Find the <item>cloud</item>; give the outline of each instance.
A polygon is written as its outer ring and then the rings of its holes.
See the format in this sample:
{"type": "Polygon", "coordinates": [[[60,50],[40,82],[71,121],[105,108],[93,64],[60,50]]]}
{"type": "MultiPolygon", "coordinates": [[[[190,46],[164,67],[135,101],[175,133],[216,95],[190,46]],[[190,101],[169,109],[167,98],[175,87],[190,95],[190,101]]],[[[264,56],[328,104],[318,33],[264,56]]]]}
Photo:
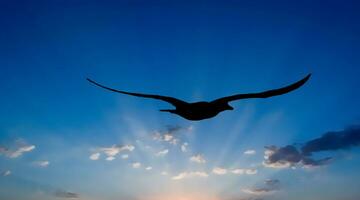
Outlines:
{"type": "Polygon", "coordinates": [[[163,171],[162,170],[161,175],[166,176],[168,175],[168,172],[167,171],[163,171]]]}
{"type": "Polygon", "coordinates": [[[37,161],[33,162],[33,165],[38,167],[45,168],[49,166],[50,162],[46,160],[42,161],[37,161]]]}
{"type": "Polygon", "coordinates": [[[1,175],[5,177],[6,176],[12,175],[10,174],[13,173],[9,170],[5,170],[7,171],[4,171],[1,175]]]}
{"type": "Polygon", "coordinates": [[[235,169],[231,170],[231,173],[235,174],[240,175],[244,174],[246,169],[236,168],[238,169],[235,169]]]}
{"type": "Polygon", "coordinates": [[[178,176],[174,176],[173,175],[172,180],[181,180],[186,178],[199,177],[205,178],[209,176],[206,172],[200,171],[197,171],[193,172],[183,172],[177,175],[178,176]]]}
{"type": "Polygon", "coordinates": [[[268,195],[273,193],[280,189],[280,181],[277,179],[268,179],[264,181],[265,186],[261,187],[250,188],[246,188],[242,190],[243,192],[254,195],[268,195]]]}
{"type": "Polygon", "coordinates": [[[168,149],[164,149],[164,150],[157,152],[155,155],[159,157],[167,155],[169,151],[168,149]]]}
{"type": "Polygon", "coordinates": [[[264,181],[265,185],[272,188],[278,188],[280,183],[281,182],[277,179],[268,179],[264,181]]]}
{"type": "Polygon", "coordinates": [[[278,168],[286,168],[291,167],[300,162],[303,158],[303,157],[299,151],[293,145],[289,145],[281,148],[279,148],[275,146],[266,147],[263,164],[265,167],[278,168]]]}
{"type": "Polygon", "coordinates": [[[257,174],[258,171],[255,169],[246,169],[245,172],[247,175],[253,175],[257,174]]]}
{"type": "Polygon", "coordinates": [[[149,166],[144,169],[148,171],[152,170],[152,168],[153,167],[149,166]]]}
{"type": "Polygon", "coordinates": [[[184,128],[186,127],[176,126],[167,126],[165,131],[156,131],[153,137],[153,140],[164,142],[166,142],[173,145],[177,145],[180,141],[181,140],[176,137],[175,138],[175,133],[176,133],[183,130],[187,131],[191,131],[192,129],[192,127],[184,128]]]}
{"type": "Polygon", "coordinates": [[[332,159],[331,157],[328,157],[321,159],[316,160],[305,155],[300,152],[295,146],[291,145],[287,145],[287,146],[279,148],[275,146],[267,147],[266,147],[264,159],[263,164],[266,167],[275,168],[279,168],[279,169],[283,168],[296,167],[296,165],[300,165],[305,168],[313,168],[325,165],[329,163],[332,159]]]}
{"type": "Polygon", "coordinates": [[[107,161],[111,161],[115,159],[118,154],[124,151],[128,151],[130,152],[134,150],[136,148],[132,145],[114,145],[110,147],[105,147],[97,148],[94,153],[89,156],[89,159],[93,160],[97,160],[100,158],[101,154],[102,153],[106,155],[106,159],[107,161]]]}
{"type": "Polygon", "coordinates": [[[129,155],[128,154],[125,154],[121,155],[121,158],[124,159],[128,159],[129,157],[129,155]]]}
{"type": "Polygon", "coordinates": [[[79,195],[76,193],[66,191],[60,190],[59,190],[55,192],[54,195],[55,197],[69,199],[79,199],[79,195]]]}
{"type": "Polygon", "coordinates": [[[223,175],[227,174],[227,169],[218,167],[215,167],[212,171],[214,174],[219,175],[223,175]]]}
{"type": "Polygon", "coordinates": [[[116,157],[110,156],[106,158],[107,161],[111,161],[117,158],[114,158],[116,157]]]}
{"type": "Polygon", "coordinates": [[[204,157],[202,156],[204,155],[198,154],[190,157],[190,161],[193,162],[200,163],[201,164],[206,163],[206,161],[204,157]]]}
{"type": "Polygon", "coordinates": [[[274,191],[270,189],[266,188],[246,188],[242,190],[243,192],[254,195],[263,195],[272,194],[274,191]]]}
{"type": "Polygon", "coordinates": [[[360,126],[353,126],[340,131],[336,131],[328,132],[323,135],[319,138],[312,140],[308,141],[301,149],[302,153],[305,155],[311,155],[312,153],[324,151],[332,151],[344,149],[348,149],[352,147],[359,146],[360,144],[360,126]]]}
{"type": "Polygon", "coordinates": [[[139,162],[134,162],[136,163],[132,163],[132,167],[135,169],[136,169],[140,168],[142,164],[139,162]]]}
{"type": "Polygon", "coordinates": [[[9,158],[15,158],[19,157],[25,153],[28,152],[30,152],[35,149],[35,145],[32,145],[26,144],[26,142],[22,140],[18,140],[17,143],[17,147],[13,149],[9,149],[5,147],[1,147],[0,145],[0,155],[3,155],[9,158]]]}
{"type": "Polygon", "coordinates": [[[256,153],[256,151],[254,150],[246,150],[244,153],[244,155],[255,155],[256,153]]]}
{"type": "Polygon", "coordinates": [[[266,147],[264,158],[263,165],[267,167],[278,168],[282,168],[295,167],[296,165],[300,165],[305,168],[312,168],[321,166],[329,164],[332,160],[332,157],[327,157],[320,159],[315,159],[311,157],[313,153],[327,151],[345,150],[350,148],[355,147],[360,145],[360,126],[353,126],[340,131],[334,131],[328,132],[324,134],[320,137],[309,141],[302,145],[300,149],[297,148],[293,145],[288,145],[284,147],[279,148],[275,146],[266,147]]]}
{"type": "Polygon", "coordinates": [[[105,154],[109,157],[113,157],[117,155],[119,153],[123,151],[132,151],[136,148],[132,145],[126,145],[122,146],[116,145],[111,146],[113,147],[107,147],[99,148],[99,151],[103,152],[105,154]]]}
{"type": "Polygon", "coordinates": [[[185,153],[186,152],[188,151],[188,142],[187,144],[186,142],[182,144],[181,147],[181,151],[185,153]]]}
{"type": "Polygon", "coordinates": [[[89,159],[92,160],[98,160],[100,157],[100,153],[96,152],[98,153],[94,153],[89,156],[89,159]]]}

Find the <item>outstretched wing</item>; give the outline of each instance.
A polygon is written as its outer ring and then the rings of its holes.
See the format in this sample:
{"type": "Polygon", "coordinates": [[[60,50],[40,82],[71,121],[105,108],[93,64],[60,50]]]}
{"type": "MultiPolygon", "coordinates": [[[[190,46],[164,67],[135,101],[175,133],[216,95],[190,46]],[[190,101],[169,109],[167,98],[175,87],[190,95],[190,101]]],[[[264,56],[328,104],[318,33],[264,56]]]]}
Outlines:
{"type": "Polygon", "coordinates": [[[285,87],[280,88],[266,91],[257,93],[255,93],[239,94],[225,97],[214,100],[212,103],[223,103],[241,99],[254,98],[266,98],[279,95],[285,94],[292,91],[297,89],[303,85],[307,82],[311,75],[312,74],[308,74],[306,77],[299,81],[285,87]]]}
{"type": "Polygon", "coordinates": [[[150,98],[164,101],[169,103],[175,106],[175,107],[180,106],[182,106],[188,104],[188,103],[178,99],[172,97],[156,95],[148,94],[144,94],[129,92],[122,91],[110,88],[100,84],[88,78],[87,79],[89,82],[94,84],[102,88],[115,92],[123,94],[135,96],[139,97],[150,98]]]}

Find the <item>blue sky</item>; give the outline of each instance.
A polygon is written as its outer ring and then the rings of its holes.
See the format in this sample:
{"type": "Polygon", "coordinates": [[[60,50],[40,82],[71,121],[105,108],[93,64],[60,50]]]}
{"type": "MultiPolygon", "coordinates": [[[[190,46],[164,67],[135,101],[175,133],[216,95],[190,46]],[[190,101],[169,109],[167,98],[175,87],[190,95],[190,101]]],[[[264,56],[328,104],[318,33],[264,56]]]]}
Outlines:
{"type": "Polygon", "coordinates": [[[0,108],[0,199],[29,200],[69,199],[104,200],[126,199],[143,200],[233,200],[278,199],[357,200],[360,196],[358,189],[360,175],[359,138],[359,103],[360,47],[359,2],[352,1],[156,1],[0,1],[0,108]],[[298,80],[309,73],[313,74],[310,80],[299,90],[279,97],[232,102],[235,111],[226,111],[211,119],[192,123],[175,115],[158,112],[158,110],[172,108],[167,103],[112,93],[90,85],[84,78],[89,77],[106,85],[128,91],[169,95],[188,101],[205,101],[232,94],[259,91],[280,87],[298,80]],[[333,138],[325,137],[328,131],[338,131],[333,138]],[[303,147],[311,145],[310,155],[305,155],[303,147]],[[287,159],[286,155],[297,157],[296,161],[287,159]],[[337,139],[336,145],[331,145],[331,138],[337,139]]]}

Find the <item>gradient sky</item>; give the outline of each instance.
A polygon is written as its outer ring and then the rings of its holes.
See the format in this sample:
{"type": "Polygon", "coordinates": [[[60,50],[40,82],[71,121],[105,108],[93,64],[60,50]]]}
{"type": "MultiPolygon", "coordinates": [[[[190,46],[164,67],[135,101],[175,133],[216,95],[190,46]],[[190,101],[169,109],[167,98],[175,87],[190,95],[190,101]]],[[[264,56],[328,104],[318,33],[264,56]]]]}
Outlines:
{"type": "Polygon", "coordinates": [[[264,156],[270,145],[273,153],[288,145],[297,149],[330,131],[341,131],[360,123],[360,94],[358,88],[360,84],[360,3],[355,1],[195,1],[125,1],[25,1],[1,0],[0,8],[0,200],[42,200],[65,199],[100,200],[289,200],[360,200],[360,185],[360,149],[345,142],[340,148],[314,151],[310,159],[318,160],[330,156],[332,160],[313,166],[303,164],[308,157],[301,155],[301,161],[270,165],[264,156]],[[84,78],[89,77],[103,84],[128,91],[169,95],[188,101],[210,100],[235,93],[255,92],[280,87],[298,80],[309,73],[313,74],[308,83],[298,90],[279,97],[238,101],[230,103],[236,110],[223,112],[214,118],[197,122],[192,122],[157,110],[172,108],[167,103],[112,93],[90,85],[84,78]]]}

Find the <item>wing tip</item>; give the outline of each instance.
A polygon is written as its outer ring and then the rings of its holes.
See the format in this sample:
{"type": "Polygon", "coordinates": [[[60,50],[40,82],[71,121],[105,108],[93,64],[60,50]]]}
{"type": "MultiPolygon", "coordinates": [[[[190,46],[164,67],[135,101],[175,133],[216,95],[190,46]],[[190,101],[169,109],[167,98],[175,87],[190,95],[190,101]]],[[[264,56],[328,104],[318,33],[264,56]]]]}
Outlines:
{"type": "Polygon", "coordinates": [[[301,80],[299,81],[304,84],[304,83],[308,81],[312,75],[312,73],[309,73],[308,75],[301,80]]]}
{"type": "Polygon", "coordinates": [[[87,77],[86,80],[90,82],[90,83],[94,83],[96,82],[91,79],[87,77]]]}

